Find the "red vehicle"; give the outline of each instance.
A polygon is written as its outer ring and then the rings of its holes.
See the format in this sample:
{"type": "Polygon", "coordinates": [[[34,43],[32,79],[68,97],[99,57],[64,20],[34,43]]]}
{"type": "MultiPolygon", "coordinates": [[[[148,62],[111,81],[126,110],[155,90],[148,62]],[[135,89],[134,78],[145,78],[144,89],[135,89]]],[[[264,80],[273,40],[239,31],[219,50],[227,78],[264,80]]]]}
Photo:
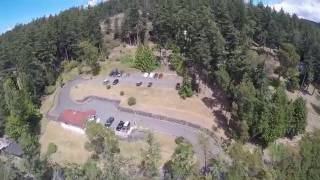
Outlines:
{"type": "Polygon", "coordinates": [[[161,72],[158,77],[158,79],[162,79],[163,75],[161,72]]]}

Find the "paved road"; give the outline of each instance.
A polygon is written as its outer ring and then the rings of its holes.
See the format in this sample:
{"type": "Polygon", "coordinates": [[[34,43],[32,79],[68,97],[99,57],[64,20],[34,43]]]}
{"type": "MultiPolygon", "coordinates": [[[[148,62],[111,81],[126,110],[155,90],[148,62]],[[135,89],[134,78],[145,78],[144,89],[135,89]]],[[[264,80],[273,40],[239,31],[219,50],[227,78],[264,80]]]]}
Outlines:
{"type": "MultiPolygon", "coordinates": [[[[198,144],[198,138],[199,130],[183,125],[167,121],[129,113],[120,111],[117,108],[118,104],[109,101],[101,100],[93,98],[89,100],[82,104],[73,102],[70,98],[69,94],[72,87],[87,80],[79,78],[66,84],[60,91],[58,97],[58,101],[55,107],[51,110],[49,114],[54,117],[58,117],[60,113],[67,109],[71,109],[81,111],[85,111],[89,109],[94,109],[97,111],[97,115],[104,123],[107,118],[111,116],[115,117],[115,120],[112,125],[113,129],[118,124],[120,120],[129,121],[133,124],[135,123],[151,130],[152,131],[158,131],[170,135],[177,137],[182,136],[192,143],[194,147],[195,152],[201,157],[201,151],[198,144]]],[[[211,154],[216,155],[223,151],[220,146],[218,146],[214,139],[210,139],[211,149],[211,154]]]]}

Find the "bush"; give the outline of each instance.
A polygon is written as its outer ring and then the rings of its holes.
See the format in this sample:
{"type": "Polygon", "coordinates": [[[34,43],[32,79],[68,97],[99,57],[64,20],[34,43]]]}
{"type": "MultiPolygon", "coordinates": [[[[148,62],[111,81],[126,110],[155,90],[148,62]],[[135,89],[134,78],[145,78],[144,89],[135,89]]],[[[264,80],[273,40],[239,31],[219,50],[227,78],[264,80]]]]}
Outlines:
{"type": "Polygon", "coordinates": [[[287,90],[291,92],[293,92],[298,89],[299,89],[299,78],[295,76],[295,77],[290,78],[287,82],[287,90]]]}
{"type": "Polygon", "coordinates": [[[178,53],[173,53],[170,58],[175,71],[176,71],[178,75],[182,76],[186,73],[186,69],[184,61],[182,55],[178,53]]]}
{"type": "Polygon", "coordinates": [[[111,85],[107,85],[106,88],[109,89],[111,88],[111,85]]]}
{"type": "Polygon", "coordinates": [[[91,143],[90,142],[86,142],[84,146],[84,148],[90,152],[93,151],[93,147],[91,143]]]}
{"type": "Polygon", "coordinates": [[[128,105],[131,106],[135,105],[136,103],[136,99],[134,97],[130,97],[128,100],[128,105]]]}
{"type": "Polygon", "coordinates": [[[74,60],[70,60],[72,61],[65,61],[63,62],[64,72],[70,72],[71,70],[79,65],[79,62],[74,60]]]}
{"type": "Polygon", "coordinates": [[[124,94],[124,92],[122,90],[120,93],[120,96],[123,96],[124,94]]]}
{"type": "Polygon", "coordinates": [[[61,87],[65,86],[64,85],[64,82],[62,76],[60,75],[57,80],[58,85],[61,87]]]}
{"type": "Polygon", "coordinates": [[[57,146],[53,143],[49,143],[47,153],[49,155],[57,152],[57,146]]]}
{"type": "Polygon", "coordinates": [[[179,144],[185,141],[185,138],[181,136],[180,136],[176,138],[175,141],[176,144],[179,144]]]}
{"type": "Polygon", "coordinates": [[[186,99],[184,98],[190,97],[194,94],[193,93],[192,89],[191,84],[187,79],[188,78],[184,78],[181,88],[179,90],[179,95],[182,97],[180,98],[186,99]]]}
{"type": "Polygon", "coordinates": [[[277,78],[272,78],[271,81],[271,85],[276,88],[277,88],[281,85],[281,81],[277,78]]]}
{"type": "Polygon", "coordinates": [[[54,85],[50,85],[52,86],[46,86],[45,89],[45,94],[48,95],[52,94],[56,89],[56,86],[54,85]]]}

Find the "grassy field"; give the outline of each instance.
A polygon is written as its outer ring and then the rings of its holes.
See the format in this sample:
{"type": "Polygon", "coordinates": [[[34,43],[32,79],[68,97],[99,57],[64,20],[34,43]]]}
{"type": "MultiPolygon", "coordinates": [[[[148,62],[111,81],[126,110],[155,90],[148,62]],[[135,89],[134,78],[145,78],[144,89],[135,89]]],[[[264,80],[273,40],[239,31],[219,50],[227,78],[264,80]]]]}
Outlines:
{"type": "Polygon", "coordinates": [[[90,156],[90,152],[87,151],[84,147],[85,142],[89,141],[88,140],[86,136],[78,133],[67,130],[61,127],[59,123],[54,121],[50,121],[47,125],[47,127],[45,133],[41,136],[40,140],[41,148],[41,154],[43,155],[47,152],[47,148],[49,143],[53,143],[57,145],[58,149],[56,153],[54,153],[51,157],[54,161],[60,164],[74,163],[83,164],[84,164],[90,156]]]}
{"type": "MultiPolygon", "coordinates": [[[[142,150],[144,150],[148,147],[147,143],[143,140],[141,140],[130,142],[122,140],[119,143],[121,151],[121,155],[125,158],[130,159],[132,159],[134,163],[139,164],[141,161],[141,154],[142,150]]],[[[171,136],[158,132],[154,132],[154,135],[156,140],[160,145],[161,155],[160,166],[161,168],[164,164],[164,163],[171,159],[171,155],[172,155],[176,146],[175,141],[175,137],[171,136]]]]}
{"type": "MultiPolygon", "coordinates": [[[[54,121],[50,121],[47,125],[46,132],[40,137],[41,151],[42,155],[46,154],[48,145],[50,143],[54,143],[58,148],[57,152],[51,155],[52,160],[60,164],[64,165],[70,163],[84,164],[90,156],[92,154],[83,147],[88,140],[86,136],[81,134],[70,131],[63,128],[58,123],[54,121]]],[[[148,147],[147,143],[143,140],[134,141],[130,142],[124,140],[120,140],[119,145],[121,150],[121,154],[124,158],[129,159],[138,164],[141,162],[141,151],[148,147]]],[[[160,144],[161,155],[162,157],[160,164],[161,166],[167,161],[169,160],[176,146],[174,141],[175,137],[160,133],[156,132],[154,133],[156,141],[160,144]]]]}

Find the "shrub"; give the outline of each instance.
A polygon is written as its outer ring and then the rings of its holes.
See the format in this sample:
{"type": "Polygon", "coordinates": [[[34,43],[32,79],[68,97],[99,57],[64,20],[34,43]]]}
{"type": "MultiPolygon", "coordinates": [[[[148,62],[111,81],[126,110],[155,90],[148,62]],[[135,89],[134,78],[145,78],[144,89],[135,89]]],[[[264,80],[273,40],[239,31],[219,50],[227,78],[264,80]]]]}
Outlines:
{"type": "Polygon", "coordinates": [[[123,96],[124,94],[124,92],[122,90],[120,93],[120,96],[123,96]]]}
{"type": "Polygon", "coordinates": [[[293,92],[298,89],[299,89],[299,78],[295,76],[291,78],[287,81],[287,90],[291,92],[293,92]]]}
{"type": "Polygon", "coordinates": [[[53,143],[49,143],[48,147],[47,154],[49,154],[49,155],[57,152],[57,146],[53,143]]]}
{"type": "Polygon", "coordinates": [[[109,89],[111,88],[111,85],[107,85],[106,88],[109,89]]]}
{"type": "Polygon", "coordinates": [[[99,155],[95,153],[94,153],[91,155],[91,159],[95,160],[99,160],[99,155]]]}
{"type": "Polygon", "coordinates": [[[90,74],[92,72],[92,68],[88,66],[82,65],[84,66],[79,67],[78,71],[79,71],[80,74],[90,74]]]}
{"type": "Polygon", "coordinates": [[[181,136],[180,136],[176,138],[175,141],[176,144],[179,144],[185,141],[185,138],[181,136]]]}
{"type": "Polygon", "coordinates": [[[52,94],[56,89],[56,86],[54,85],[50,85],[52,86],[46,86],[45,89],[45,94],[48,95],[52,94]]]}
{"type": "Polygon", "coordinates": [[[184,61],[182,55],[178,53],[173,53],[170,58],[171,58],[171,61],[174,69],[177,73],[178,75],[182,76],[186,73],[186,69],[184,61]]]}
{"type": "Polygon", "coordinates": [[[70,72],[71,70],[79,65],[79,62],[74,60],[70,60],[72,61],[65,61],[63,62],[64,72],[70,72]]]}
{"type": "Polygon", "coordinates": [[[271,81],[271,85],[276,88],[280,86],[281,85],[281,81],[277,78],[272,78],[271,81]]]}
{"type": "Polygon", "coordinates": [[[93,151],[93,147],[91,143],[90,142],[86,142],[84,145],[84,148],[90,152],[93,151]]]}
{"type": "Polygon", "coordinates": [[[64,83],[62,76],[60,75],[57,80],[58,85],[61,87],[65,84],[64,83]]]}
{"type": "Polygon", "coordinates": [[[180,98],[186,99],[184,98],[190,97],[194,94],[193,93],[192,89],[191,84],[187,78],[184,78],[181,88],[179,90],[179,95],[182,97],[180,98]]]}
{"type": "Polygon", "coordinates": [[[136,99],[134,97],[130,97],[128,100],[128,105],[131,106],[135,105],[136,103],[136,99]]]}

